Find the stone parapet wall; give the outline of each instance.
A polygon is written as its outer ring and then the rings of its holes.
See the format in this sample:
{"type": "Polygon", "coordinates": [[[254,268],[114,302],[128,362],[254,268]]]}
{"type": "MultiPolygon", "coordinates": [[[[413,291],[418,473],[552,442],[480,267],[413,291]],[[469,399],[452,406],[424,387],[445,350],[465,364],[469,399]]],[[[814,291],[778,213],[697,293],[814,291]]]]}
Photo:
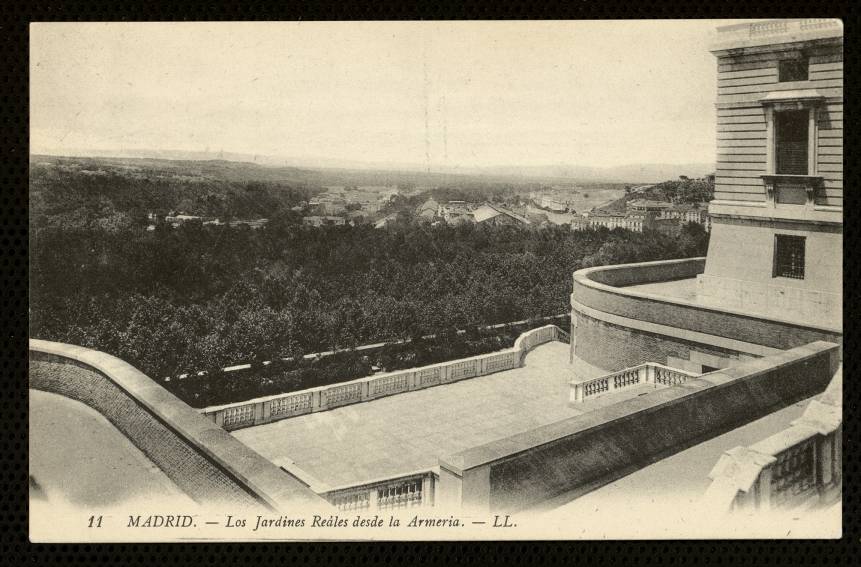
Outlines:
{"type": "Polygon", "coordinates": [[[200,411],[226,430],[230,430],[259,425],[290,417],[337,408],[346,405],[369,401],[382,397],[451,383],[520,367],[527,352],[538,345],[557,340],[568,341],[568,334],[554,325],[545,325],[521,334],[512,348],[492,353],[405,370],[379,374],[346,382],[223,405],[205,408],[200,411]]]}
{"type": "Polygon", "coordinates": [[[711,355],[724,359],[739,360],[745,355],[736,351],[696,342],[673,338],[609,323],[578,313],[577,317],[575,356],[592,365],[610,372],[632,367],[648,362],[657,362],[663,364],[669,364],[671,358],[689,360],[692,352],[711,355]]]}
{"type": "Polygon", "coordinates": [[[572,343],[575,355],[581,356],[588,362],[609,370],[615,370],[650,360],[664,360],[667,354],[659,351],[640,358],[636,343],[643,343],[644,349],[660,349],[660,337],[669,335],[678,338],[687,337],[688,342],[716,346],[726,351],[755,353],[754,346],[783,350],[816,341],[842,343],[842,329],[835,329],[776,319],[670,297],[635,291],[623,286],[692,278],[703,273],[705,258],[691,259],[630,264],[586,269],[575,272],[572,297],[572,325],[579,325],[582,315],[605,314],[619,320],[629,319],[634,327],[651,326],[657,339],[636,337],[632,355],[626,355],[623,348],[616,353],[621,357],[628,357],[625,361],[613,362],[602,359],[601,354],[593,355],[590,347],[601,342],[601,337],[589,337],[589,325],[577,330],[572,343]]]}
{"type": "Polygon", "coordinates": [[[619,287],[692,278],[704,271],[706,259],[702,257],[693,258],[614,265],[582,269],[574,273],[575,282],[582,279],[612,287],[619,287]]]}
{"type": "Polygon", "coordinates": [[[86,404],[104,416],[171,479],[179,488],[197,502],[212,505],[239,507],[259,507],[272,510],[283,510],[296,505],[311,506],[325,506],[325,502],[306,487],[215,425],[146,376],[123,361],[107,354],[80,347],[31,339],[29,383],[30,388],[59,394],[86,404]]]}
{"type": "Polygon", "coordinates": [[[824,390],[839,364],[839,347],[833,343],[816,342],[715,372],[568,419],[441,458],[438,501],[442,507],[462,507],[475,512],[502,512],[522,510],[563,495],[573,498],[693,445],[731,430],[824,390]]]}

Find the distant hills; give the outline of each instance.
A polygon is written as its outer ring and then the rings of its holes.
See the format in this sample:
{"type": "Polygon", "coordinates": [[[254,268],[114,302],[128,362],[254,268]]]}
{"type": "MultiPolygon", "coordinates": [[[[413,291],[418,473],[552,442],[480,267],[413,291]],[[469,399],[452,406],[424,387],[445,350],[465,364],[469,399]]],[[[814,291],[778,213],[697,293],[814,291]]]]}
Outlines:
{"type": "Polygon", "coordinates": [[[325,158],[297,158],[218,151],[146,150],[90,150],[54,152],[39,152],[44,155],[83,157],[128,158],[192,161],[216,161],[240,162],[264,167],[295,168],[310,174],[310,170],[349,170],[351,175],[362,172],[376,178],[380,176],[399,177],[398,173],[404,173],[416,181],[427,183],[445,183],[453,176],[480,177],[509,182],[514,178],[536,182],[553,183],[576,182],[635,183],[654,183],[677,178],[682,175],[690,177],[701,177],[714,171],[714,163],[660,164],[632,164],[608,167],[595,167],[561,164],[537,166],[515,166],[511,165],[471,167],[432,165],[430,169],[419,163],[397,163],[365,162],[325,158]]]}
{"type": "Polygon", "coordinates": [[[545,178],[563,178],[580,181],[626,183],[638,182],[654,183],[677,178],[683,175],[694,178],[701,177],[714,172],[714,163],[694,163],[692,164],[636,164],[608,167],[593,167],[566,165],[530,166],[508,166],[477,168],[461,168],[456,171],[473,174],[491,174],[518,177],[545,178]]]}

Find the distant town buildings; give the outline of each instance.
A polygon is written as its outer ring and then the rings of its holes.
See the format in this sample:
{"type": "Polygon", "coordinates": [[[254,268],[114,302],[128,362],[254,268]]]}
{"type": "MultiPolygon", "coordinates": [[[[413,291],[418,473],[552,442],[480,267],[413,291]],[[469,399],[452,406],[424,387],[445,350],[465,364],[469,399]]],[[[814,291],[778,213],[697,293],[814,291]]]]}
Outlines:
{"type": "MultiPolygon", "coordinates": [[[[710,218],[708,214],[708,203],[686,204],[675,204],[663,201],[641,200],[628,201],[625,209],[631,214],[655,214],[655,221],[676,220],[678,225],[689,223],[698,223],[703,225],[708,232],[711,226],[710,218]]],[[[670,223],[664,223],[658,222],[657,229],[662,225],[670,226],[670,223]]]]}
{"type": "Polygon", "coordinates": [[[529,198],[534,205],[539,208],[558,213],[575,212],[574,201],[570,196],[572,191],[576,193],[573,187],[561,187],[555,186],[543,191],[534,191],[530,192],[529,198]]]}
{"type": "Polygon", "coordinates": [[[473,219],[476,224],[480,224],[496,226],[511,225],[527,225],[531,224],[530,220],[523,216],[493,204],[488,203],[484,203],[472,212],[473,219]]]}
{"type": "Polygon", "coordinates": [[[374,228],[384,228],[395,222],[397,219],[397,214],[391,214],[386,216],[374,223],[374,228]]]}
{"type": "Polygon", "coordinates": [[[182,213],[174,213],[172,212],[164,217],[164,222],[170,224],[174,227],[176,227],[182,224],[193,221],[203,221],[203,217],[199,216],[189,215],[182,213]]]}
{"type": "Polygon", "coordinates": [[[629,201],[626,205],[626,210],[630,212],[644,213],[648,212],[657,213],[661,213],[673,207],[672,203],[661,201],[657,201],[641,199],[629,201]]]}
{"type": "MultiPolygon", "coordinates": [[[[264,218],[260,218],[258,219],[241,219],[229,221],[227,224],[231,227],[248,226],[249,228],[256,229],[263,227],[264,225],[268,223],[268,219],[264,218]]],[[[225,224],[221,223],[219,220],[219,224],[225,224]]]]}
{"type": "Polygon", "coordinates": [[[626,212],[591,212],[573,217],[571,221],[572,230],[583,230],[604,227],[610,229],[620,228],[638,232],[646,230],[655,230],[670,234],[677,233],[684,224],[692,222],[701,224],[708,231],[711,225],[706,203],[698,205],[676,205],[666,202],[643,200],[637,200],[627,203],[626,212]]]}
{"type": "Polygon", "coordinates": [[[432,198],[430,198],[417,208],[416,213],[417,217],[421,220],[428,221],[433,221],[437,215],[437,212],[439,208],[439,204],[432,198]]]}
{"type": "Polygon", "coordinates": [[[399,188],[388,186],[326,186],[324,192],[309,201],[308,206],[315,215],[322,216],[332,216],[344,214],[348,211],[360,211],[367,215],[376,214],[394,198],[402,193],[399,188]]]}
{"type": "Polygon", "coordinates": [[[472,211],[477,205],[465,201],[453,200],[439,205],[437,215],[445,222],[451,225],[455,225],[467,222],[472,222],[472,211]]]}
{"type": "Polygon", "coordinates": [[[268,222],[268,218],[248,219],[236,219],[225,222],[219,218],[194,215],[190,215],[182,211],[178,212],[172,211],[166,214],[162,214],[155,212],[148,212],[147,217],[148,224],[147,229],[149,231],[155,230],[156,226],[160,224],[167,224],[174,228],[176,228],[184,224],[197,222],[205,226],[219,226],[228,225],[233,228],[244,225],[254,229],[260,228],[268,222]]]}
{"type": "Polygon", "coordinates": [[[306,216],[302,218],[302,223],[307,226],[319,227],[324,226],[341,226],[346,224],[346,220],[344,217],[334,216],[306,216]]]}
{"type": "Polygon", "coordinates": [[[638,232],[654,229],[656,217],[655,213],[603,213],[599,212],[575,216],[571,222],[571,226],[572,230],[576,230],[595,229],[601,227],[612,229],[620,228],[638,232]]]}

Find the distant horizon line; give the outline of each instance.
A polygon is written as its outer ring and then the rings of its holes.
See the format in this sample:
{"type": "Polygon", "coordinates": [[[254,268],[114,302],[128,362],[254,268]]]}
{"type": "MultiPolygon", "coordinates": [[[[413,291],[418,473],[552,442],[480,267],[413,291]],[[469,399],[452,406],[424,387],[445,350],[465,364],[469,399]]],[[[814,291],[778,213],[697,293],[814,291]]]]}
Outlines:
{"type": "Polygon", "coordinates": [[[405,170],[428,173],[445,173],[457,170],[499,170],[559,168],[571,168],[601,170],[607,170],[643,167],[706,167],[714,169],[715,161],[689,162],[628,162],[615,165],[586,165],[569,162],[549,162],[537,164],[510,164],[474,165],[435,163],[366,161],[346,158],[276,156],[271,154],[259,154],[231,151],[190,150],[170,149],[143,149],[135,150],[113,149],[96,149],[92,150],[76,149],[74,150],[55,150],[29,151],[28,156],[42,156],[76,158],[115,158],[138,159],[159,159],[169,161],[225,161],[237,163],[246,163],[263,167],[295,167],[343,169],[356,168],[372,170],[385,169],[405,170]]]}

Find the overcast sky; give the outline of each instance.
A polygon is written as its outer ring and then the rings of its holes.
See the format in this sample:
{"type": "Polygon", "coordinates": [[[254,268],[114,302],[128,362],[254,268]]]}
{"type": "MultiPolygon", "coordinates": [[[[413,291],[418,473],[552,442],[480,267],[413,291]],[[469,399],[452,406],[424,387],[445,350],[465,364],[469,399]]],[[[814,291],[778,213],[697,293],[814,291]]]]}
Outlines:
{"type": "Polygon", "coordinates": [[[65,23],[31,25],[31,152],[62,153],[104,149],[217,150],[298,158],[327,158],[375,162],[467,166],[566,164],[588,166],[609,166],[636,163],[713,162],[715,149],[716,62],[707,47],[714,28],[732,21],[318,23],[65,23]]]}

